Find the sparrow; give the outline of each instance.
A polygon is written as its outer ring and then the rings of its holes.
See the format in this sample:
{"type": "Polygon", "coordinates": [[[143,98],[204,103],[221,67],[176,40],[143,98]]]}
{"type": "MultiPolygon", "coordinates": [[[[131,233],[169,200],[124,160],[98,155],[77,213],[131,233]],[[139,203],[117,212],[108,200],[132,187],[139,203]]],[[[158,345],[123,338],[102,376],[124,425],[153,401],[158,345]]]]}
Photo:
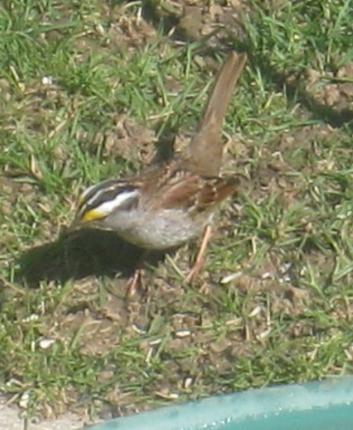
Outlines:
{"type": "Polygon", "coordinates": [[[165,251],[178,247],[199,237],[204,234],[201,246],[193,268],[186,279],[190,281],[197,275],[202,265],[204,255],[211,232],[210,228],[215,212],[222,201],[239,191],[240,182],[239,175],[224,178],[219,174],[222,163],[223,147],[221,136],[224,118],[236,84],[247,61],[246,53],[239,54],[232,51],[225,60],[216,77],[199,123],[185,154],[175,156],[168,160],[146,168],[136,175],[130,177],[109,179],[87,188],[80,197],[73,226],[74,228],[91,227],[97,229],[110,230],[124,240],[145,250],[165,251]]]}

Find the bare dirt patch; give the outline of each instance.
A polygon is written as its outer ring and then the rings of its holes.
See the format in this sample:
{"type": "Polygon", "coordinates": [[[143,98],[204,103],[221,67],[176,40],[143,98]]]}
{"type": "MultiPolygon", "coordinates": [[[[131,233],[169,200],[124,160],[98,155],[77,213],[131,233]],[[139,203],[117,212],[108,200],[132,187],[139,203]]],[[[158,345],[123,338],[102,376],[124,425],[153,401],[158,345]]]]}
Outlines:
{"type": "Polygon", "coordinates": [[[23,430],[25,427],[29,430],[60,430],[64,428],[70,430],[76,430],[82,428],[84,422],[78,417],[73,414],[67,413],[55,420],[42,420],[38,422],[34,419],[27,421],[25,418],[21,417],[21,412],[19,408],[15,406],[9,406],[6,399],[0,396],[0,430],[23,430]]]}

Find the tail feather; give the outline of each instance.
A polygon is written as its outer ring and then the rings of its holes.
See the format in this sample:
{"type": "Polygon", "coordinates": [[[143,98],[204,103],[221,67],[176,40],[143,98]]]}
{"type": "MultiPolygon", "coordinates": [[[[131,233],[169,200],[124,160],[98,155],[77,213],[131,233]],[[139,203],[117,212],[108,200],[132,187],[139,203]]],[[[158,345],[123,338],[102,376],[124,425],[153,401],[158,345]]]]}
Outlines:
{"type": "Polygon", "coordinates": [[[241,54],[232,51],[219,71],[216,78],[195,135],[190,144],[189,151],[189,157],[198,167],[199,173],[210,175],[218,175],[221,166],[223,149],[220,138],[224,117],[230,101],[235,86],[247,61],[247,56],[245,53],[241,54]]]}

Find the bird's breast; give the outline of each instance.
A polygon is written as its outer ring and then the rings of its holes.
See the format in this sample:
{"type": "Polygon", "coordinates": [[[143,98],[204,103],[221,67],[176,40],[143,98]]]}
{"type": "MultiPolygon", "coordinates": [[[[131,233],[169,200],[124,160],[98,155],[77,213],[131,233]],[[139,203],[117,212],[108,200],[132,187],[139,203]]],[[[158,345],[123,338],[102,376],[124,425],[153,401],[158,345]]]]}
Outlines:
{"type": "Polygon", "coordinates": [[[106,218],[105,221],[106,227],[115,231],[123,239],[135,245],[146,249],[159,250],[163,250],[179,246],[201,235],[206,224],[210,221],[209,216],[196,217],[191,217],[189,213],[181,209],[166,209],[152,213],[145,212],[139,209],[117,212],[106,218]]]}

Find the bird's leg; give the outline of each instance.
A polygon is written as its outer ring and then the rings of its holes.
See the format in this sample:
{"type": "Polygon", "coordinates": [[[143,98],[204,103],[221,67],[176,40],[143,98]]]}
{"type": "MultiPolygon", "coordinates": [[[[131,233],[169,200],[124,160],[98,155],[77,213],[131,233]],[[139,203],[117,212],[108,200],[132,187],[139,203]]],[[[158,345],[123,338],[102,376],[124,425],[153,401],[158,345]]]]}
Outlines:
{"type": "Polygon", "coordinates": [[[133,274],[129,279],[126,286],[126,298],[130,298],[134,296],[138,290],[142,288],[143,282],[143,264],[148,254],[148,251],[143,251],[137,261],[136,267],[133,274]]]}
{"type": "Polygon", "coordinates": [[[139,269],[135,269],[134,273],[129,279],[126,286],[126,298],[130,298],[134,296],[141,285],[142,281],[142,270],[140,267],[139,269]]]}
{"type": "Polygon", "coordinates": [[[202,240],[196,259],[193,266],[191,270],[186,278],[186,282],[192,282],[198,275],[203,266],[204,262],[204,255],[207,248],[208,243],[211,237],[212,231],[211,225],[207,225],[204,231],[203,237],[202,240]]]}

